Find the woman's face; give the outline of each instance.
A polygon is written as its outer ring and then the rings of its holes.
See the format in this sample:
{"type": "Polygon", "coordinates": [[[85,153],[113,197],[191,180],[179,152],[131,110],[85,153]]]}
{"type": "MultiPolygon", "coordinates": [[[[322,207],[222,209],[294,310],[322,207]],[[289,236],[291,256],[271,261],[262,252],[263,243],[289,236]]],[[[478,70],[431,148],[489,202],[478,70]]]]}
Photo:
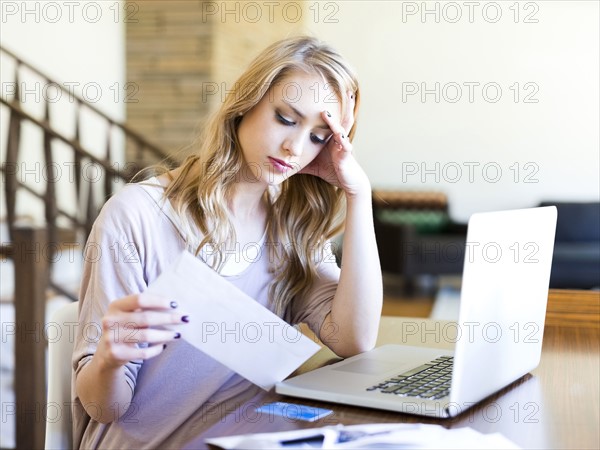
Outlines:
{"type": "Polygon", "coordinates": [[[322,118],[322,111],[329,111],[334,121],[340,121],[341,106],[333,87],[329,85],[318,75],[295,72],[284,78],[267,92],[257,105],[244,115],[238,129],[238,136],[246,166],[243,169],[243,180],[271,185],[276,185],[298,172],[311,162],[325,146],[331,135],[331,131],[322,118]]]}

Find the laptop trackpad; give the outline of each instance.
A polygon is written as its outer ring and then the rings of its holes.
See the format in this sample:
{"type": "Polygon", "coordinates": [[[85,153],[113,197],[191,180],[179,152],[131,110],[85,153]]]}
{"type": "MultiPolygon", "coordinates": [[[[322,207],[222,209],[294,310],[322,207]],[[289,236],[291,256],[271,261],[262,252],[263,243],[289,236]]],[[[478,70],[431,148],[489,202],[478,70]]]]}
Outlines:
{"type": "Polygon", "coordinates": [[[353,373],[368,374],[382,374],[398,367],[398,363],[391,361],[383,361],[378,359],[366,358],[361,358],[361,359],[339,366],[333,370],[353,373]]]}

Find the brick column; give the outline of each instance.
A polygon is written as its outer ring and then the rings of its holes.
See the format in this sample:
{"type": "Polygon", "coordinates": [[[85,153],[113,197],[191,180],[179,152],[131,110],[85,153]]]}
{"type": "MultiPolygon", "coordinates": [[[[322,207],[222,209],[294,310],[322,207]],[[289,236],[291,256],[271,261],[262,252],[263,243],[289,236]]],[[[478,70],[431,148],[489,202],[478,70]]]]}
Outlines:
{"type": "MultiPolygon", "coordinates": [[[[127,123],[147,137],[181,159],[196,149],[191,143],[201,130],[209,113],[219,106],[223,89],[230,89],[234,81],[258,52],[271,43],[287,35],[301,33],[303,17],[297,17],[296,9],[302,2],[279,2],[275,6],[270,2],[226,1],[212,2],[190,1],[146,1],[136,3],[137,10],[126,24],[127,92],[127,123]],[[285,9],[287,3],[292,5],[285,9]]],[[[135,148],[128,142],[126,159],[131,160],[135,148]]]]}

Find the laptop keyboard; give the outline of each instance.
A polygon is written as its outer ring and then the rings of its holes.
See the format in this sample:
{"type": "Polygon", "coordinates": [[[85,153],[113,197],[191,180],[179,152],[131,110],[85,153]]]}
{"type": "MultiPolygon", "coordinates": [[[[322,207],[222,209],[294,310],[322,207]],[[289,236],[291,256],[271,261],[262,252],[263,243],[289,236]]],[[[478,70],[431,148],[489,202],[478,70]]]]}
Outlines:
{"type": "Polygon", "coordinates": [[[396,376],[389,379],[365,390],[370,391],[399,395],[405,397],[417,397],[425,399],[439,399],[447,396],[450,390],[453,359],[451,356],[441,356],[430,362],[396,376]]]}

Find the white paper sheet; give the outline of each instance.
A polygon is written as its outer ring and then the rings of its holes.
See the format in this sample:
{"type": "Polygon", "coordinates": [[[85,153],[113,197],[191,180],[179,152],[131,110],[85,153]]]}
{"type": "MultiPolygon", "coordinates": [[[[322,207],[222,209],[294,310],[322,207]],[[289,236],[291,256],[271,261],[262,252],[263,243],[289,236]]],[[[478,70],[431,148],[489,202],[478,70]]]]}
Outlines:
{"type": "Polygon", "coordinates": [[[305,429],[282,432],[251,434],[205,439],[206,443],[226,450],[235,449],[305,449],[309,448],[340,449],[383,448],[408,449],[518,449],[518,446],[499,433],[484,434],[468,427],[452,429],[447,429],[439,425],[421,424],[388,424],[370,424],[346,426],[341,425],[310,429],[305,429]],[[308,439],[319,435],[323,436],[323,441],[319,444],[302,442],[302,439],[308,439]],[[294,446],[289,441],[296,441],[294,446]]]}
{"type": "Polygon", "coordinates": [[[145,292],[170,298],[178,303],[177,312],[190,317],[187,325],[176,325],[165,327],[181,333],[183,338],[200,350],[265,390],[269,390],[278,382],[282,380],[320,349],[319,345],[305,336],[295,327],[291,326],[233,285],[221,277],[211,268],[188,252],[183,252],[174,264],[163,272],[148,288],[145,292]]]}

